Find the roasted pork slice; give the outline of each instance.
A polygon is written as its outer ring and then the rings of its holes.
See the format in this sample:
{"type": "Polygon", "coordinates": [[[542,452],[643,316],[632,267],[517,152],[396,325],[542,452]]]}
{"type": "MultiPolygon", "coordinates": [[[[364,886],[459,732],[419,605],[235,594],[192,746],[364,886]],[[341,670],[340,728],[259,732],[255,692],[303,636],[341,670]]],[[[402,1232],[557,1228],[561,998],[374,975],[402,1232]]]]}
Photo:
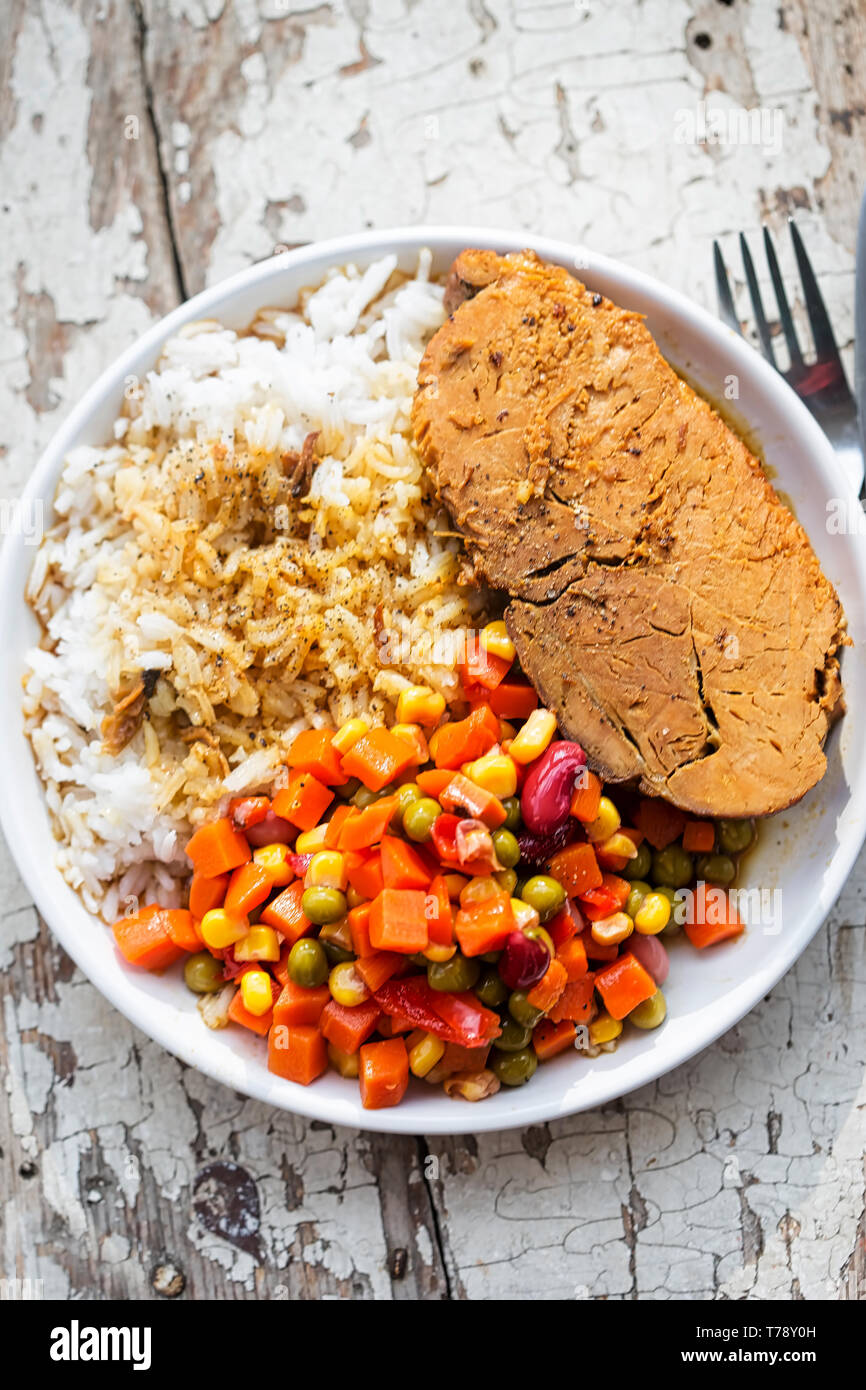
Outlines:
{"type": "Polygon", "coordinates": [[[421,364],[413,420],[417,441],[481,580],[511,595],[506,615],[522,667],[559,717],[563,733],[585,744],[591,764],[609,781],[632,781],[696,814],[732,817],[769,814],[798,800],[825,772],[824,740],[842,705],[838,653],[845,639],[842,608],[803,530],[770,485],[759,463],[713,408],[683,381],[662,356],[640,315],[624,310],[529,252],[507,256],[471,249],[457,258],[446,289],[451,316],[433,337],[421,364]]]}

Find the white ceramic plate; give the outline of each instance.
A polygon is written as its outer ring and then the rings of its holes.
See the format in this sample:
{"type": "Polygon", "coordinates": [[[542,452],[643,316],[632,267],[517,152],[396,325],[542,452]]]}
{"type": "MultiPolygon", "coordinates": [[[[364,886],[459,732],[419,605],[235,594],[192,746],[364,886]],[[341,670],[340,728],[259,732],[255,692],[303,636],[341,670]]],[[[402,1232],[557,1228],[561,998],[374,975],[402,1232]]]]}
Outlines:
{"type": "Polygon", "coordinates": [[[722,401],[730,378],[740,383],[736,411],[808,532],[825,570],[842,597],[855,646],[845,653],[843,666],[848,712],[829,740],[827,775],[799,806],[764,824],[758,848],[749,855],[744,886],[781,891],[782,923],[754,925],[739,941],[700,954],[684,942],[673,946],[666,1024],[653,1034],[628,1030],[618,1051],[592,1060],[567,1054],[540,1068],[529,1085],[474,1105],[448,1099],[442,1091],[416,1082],[396,1109],[367,1112],[360,1105],[357,1084],[330,1073],[306,1089],[278,1078],[266,1070],[263,1043],[238,1028],[206,1030],[177,970],[159,978],[127,967],[115,950],[110,932],[90,916],[57,871],[45,866],[45,846],[53,838],[42,792],[23,730],[20,703],[23,652],[37,637],[37,626],[22,596],[35,551],[21,536],[9,535],[0,562],[0,725],[5,731],[0,790],[2,826],[20,871],[41,913],[69,954],[101,992],[138,1027],[187,1063],[244,1094],[323,1121],[393,1132],[430,1133],[476,1132],[532,1124],[600,1105],[662,1075],[714,1041],[746,1014],[792,965],[825,918],[845,882],[864,838],[864,739],[866,608],[866,553],[855,535],[830,535],[826,523],[827,499],[841,496],[858,511],[857,499],[816,422],[784,382],[755,352],[709,314],[647,276],[582,248],[525,234],[467,227],[421,228],[366,233],[315,244],[264,262],[195,297],[150,330],[99,379],[58,432],[32,476],[24,498],[41,499],[48,518],[63,459],[75,444],[104,444],[121,407],[124,379],[151,369],[166,338],[193,319],[214,318],[242,329],[264,305],[292,306],[300,289],[318,282],[330,266],[354,262],[361,266],[393,250],[406,270],[414,267],[420,247],[432,247],[436,271],[444,271],[461,248],[478,245],[508,252],[531,245],[541,256],[564,265],[621,306],[643,312],[664,354],[712,399],[722,401]]]}

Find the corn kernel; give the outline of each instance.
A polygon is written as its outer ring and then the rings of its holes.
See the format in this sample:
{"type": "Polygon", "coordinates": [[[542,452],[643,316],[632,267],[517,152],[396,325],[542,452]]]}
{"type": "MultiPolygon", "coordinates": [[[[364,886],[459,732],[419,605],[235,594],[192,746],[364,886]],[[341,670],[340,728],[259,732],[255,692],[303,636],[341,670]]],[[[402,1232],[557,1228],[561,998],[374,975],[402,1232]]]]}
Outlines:
{"type": "Polygon", "coordinates": [[[245,937],[235,944],[234,953],[236,961],[260,961],[277,962],[280,956],[280,940],[275,930],[266,926],[257,925],[250,928],[245,937]]]}
{"type": "Polygon", "coordinates": [[[598,814],[595,820],[585,826],[585,832],[588,839],[594,843],[605,841],[620,829],[621,823],[619,812],[613,802],[606,795],[600,798],[598,814]]]}
{"type": "Polygon", "coordinates": [[[314,853],[307,870],[303,887],[327,887],[344,891],[347,885],[345,859],[343,854],[335,850],[324,850],[314,853]]]}
{"type": "Polygon", "coordinates": [[[592,1045],[599,1046],[613,1041],[620,1036],[623,1030],[622,1022],[611,1017],[602,1010],[589,1026],[589,1037],[592,1045]]]}
{"type": "Polygon", "coordinates": [[[328,826],[326,822],[308,831],[302,832],[297,838],[295,845],[295,854],[315,853],[326,847],[325,842],[328,826]]]}
{"type": "Polygon", "coordinates": [[[359,1077],[360,1063],[359,1052],[348,1053],[338,1048],[333,1044],[329,1043],[327,1049],[328,1056],[331,1063],[341,1076],[351,1079],[359,1077]]]}
{"type": "Polygon", "coordinates": [[[245,972],[241,978],[241,989],[242,1001],[247,1011],[257,1017],[262,1017],[271,1009],[273,1002],[273,997],[270,974],[262,970],[251,970],[245,972]]]}
{"type": "Polygon", "coordinates": [[[515,647],[509,635],[504,621],[500,620],[487,624],[480,634],[480,645],[485,651],[494,656],[499,657],[510,662],[514,660],[516,653],[515,647]]]}
{"type": "Polygon", "coordinates": [[[223,909],[211,909],[201,918],[200,928],[202,939],[207,946],[214,950],[224,949],[243,939],[248,934],[249,926],[247,918],[231,915],[223,909]]]}
{"type": "Polygon", "coordinates": [[[478,875],[467,882],[460,892],[460,904],[464,907],[475,905],[499,895],[502,891],[491,875],[478,875]]]}
{"type": "Polygon", "coordinates": [[[542,754],[550,743],[556,730],[556,718],[554,713],[539,707],[531,713],[510,745],[509,754],[519,764],[527,764],[542,754]]]}
{"type": "Polygon", "coordinates": [[[293,881],[295,874],[288,862],[289,847],[282,843],[275,843],[257,848],[253,852],[253,858],[254,862],[264,867],[269,876],[274,887],[284,887],[293,881]]]}
{"type": "Polygon", "coordinates": [[[634,927],[632,919],[625,912],[618,912],[591,923],[591,935],[597,943],[605,945],[615,945],[620,943],[633,933],[634,927]]]}
{"type": "Polygon", "coordinates": [[[370,997],[370,991],[357,970],[354,962],[345,962],[334,966],[330,973],[328,982],[331,995],[335,1002],[348,1008],[364,1002],[370,997]]]}
{"type": "Polygon", "coordinates": [[[635,927],[640,934],[649,935],[656,935],[666,927],[670,919],[671,913],[671,904],[668,898],[663,894],[653,892],[646,895],[639,909],[635,915],[634,922],[635,927]]]}
{"type": "Polygon", "coordinates": [[[450,899],[455,900],[459,898],[462,891],[469,881],[465,876],[455,872],[444,874],[444,883],[450,899]]]}
{"type": "Polygon", "coordinates": [[[617,831],[600,842],[596,842],[596,849],[600,852],[626,859],[632,859],[637,857],[638,851],[634,841],[629,836],[617,831]]]}
{"type": "Polygon", "coordinates": [[[440,963],[444,962],[452,958],[456,954],[457,948],[455,944],[434,943],[430,943],[422,953],[430,962],[440,963]]]}
{"type": "Polygon", "coordinates": [[[485,755],[469,764],[467,775],[473,783],[496,796],[501,798],[515,795],[517,788],[517,769],[514,759],[510,756],[500,753],[485,755]]]}
{"type": "Polygon", "coordinates": [[[523,930],[528,926],[537,927],[540,923],[540,917],[536,909],[521,899],[512,897],[511,903],[516,929],[523,930]]]}
{"type": "Polygon", "coordinates": [[[366,719],[359,717],[351,719],[342,725],[332,738],[332,746],[341,754],[345,754],[365,733],[369,732],[370,724],[366,719]]]}
{"type": "Polygon", "coordinates": [[[412,723],[431,728],[437,725],[445,711],[446,703],[444,696],[425,686],[411,686],[402,691],[398,697],[396,708],[397,720],[401,723],[412,723]]]}
{"type": "Polygon", "coordinates": [[[420,1078],[426,1076],[441,1059],[445,1050],[445,1043],[440,1039],[428,1033],[410,1049],[408,1056],[409,1068],[413,1075],[420,1078]]]}
{"type": "Polygon", "coordinates": [[[414,758],[413,766],[421,766],[429,760],[429,751],[428,744],[420,725],[416,723],[398,723],[393,725],[390,732],[406,744],[413,750],[414,758]]]}

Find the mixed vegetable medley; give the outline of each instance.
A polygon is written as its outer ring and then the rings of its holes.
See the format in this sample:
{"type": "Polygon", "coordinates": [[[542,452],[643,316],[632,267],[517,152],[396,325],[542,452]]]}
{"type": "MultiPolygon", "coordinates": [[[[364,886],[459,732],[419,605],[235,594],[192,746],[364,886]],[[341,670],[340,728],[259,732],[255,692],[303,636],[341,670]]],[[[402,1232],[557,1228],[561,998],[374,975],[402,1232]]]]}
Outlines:
{"type": "Polygon", "coordinates": [[[557,738],[556,720],[514,667],[514,650],[503,622],[493,622],[468,642],[459,668],[469,714],[450,719],[442,695],[415,685],[400,693],[393,727],[373,727],[358,717],[337,729],[307,728],[292,743],[285,776],[271,794],[232,800],[225,816],[198,829],[186,848],[193,867],[186,910],[145,906],[113,926],[118,948],[133,965],[159,971],[184,958],[184,977],[209,1027],[238,1024],[267,1039],[269,1070],[293,1082],[308,1085],[329,1068],[359,1081],[362,1104],[370,1110],[399,1104],[413,1075],[470,1101],[528,1081],[540,1065],[571,1047],[593,1056],[614,1049],[625,1025],[652,1030],[664,1022],[668,955],[662,940],[681,931],[699,950],[742,933],[743,925],[727,892],[755,832],[751,822],[690,820],[669,804],[618,790],[615,802],[589,767],[579,744],[557,738]]]}

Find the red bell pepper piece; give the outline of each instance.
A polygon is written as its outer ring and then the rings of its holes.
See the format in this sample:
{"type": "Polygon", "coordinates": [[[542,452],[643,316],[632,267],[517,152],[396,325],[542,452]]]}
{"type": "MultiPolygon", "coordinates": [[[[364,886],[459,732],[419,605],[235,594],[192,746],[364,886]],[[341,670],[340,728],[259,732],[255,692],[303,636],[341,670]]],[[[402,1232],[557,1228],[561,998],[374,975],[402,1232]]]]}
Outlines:
{"type": "Polygon", "coordinates": [[[386,1014],[409,1019],[415,1026],[423,1029],[446,1041],[469,1047],[480,1047],[488,1044],[500,1034],[499,1018],[495,1013],[481,1005],[473,992],[453,993],[433,990],[424,977],[419,975],[401,979],[390,979],[375,992],[376,1001],[386,1014]]]}

